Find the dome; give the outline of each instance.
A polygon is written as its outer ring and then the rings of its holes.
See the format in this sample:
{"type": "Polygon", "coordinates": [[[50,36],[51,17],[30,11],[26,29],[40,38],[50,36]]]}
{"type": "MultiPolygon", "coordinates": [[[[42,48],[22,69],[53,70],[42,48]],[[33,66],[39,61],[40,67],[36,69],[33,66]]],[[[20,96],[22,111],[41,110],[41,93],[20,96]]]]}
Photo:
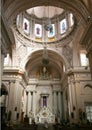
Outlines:
{"type": "Polygon", "coordinates": [[[64,11],[64,9],[53,6],[39,6],[37,7],[31,8],[25,11],[30,15],[34,14],[37,18],[42,18],[47,17],[52,18],[56,15],[59,15],[63,13],[64,11]]]}
{"type": "Polygon", "coordinates": [[[72,32],[74,28],[73,27],[75,20],[74,22],[74,17],[72,13],[68,11],[66,11],[62,8],[59,8],[55,6],[39,6],[32,8],[28,9],[17,16],[17,25],[18,33],[22,34],[21,37],[23,34],[23,38],[25,38],[29,40],[31,40],[37,43],[57,43],[59,42],[70,34],[71,30],[72,32]]]}

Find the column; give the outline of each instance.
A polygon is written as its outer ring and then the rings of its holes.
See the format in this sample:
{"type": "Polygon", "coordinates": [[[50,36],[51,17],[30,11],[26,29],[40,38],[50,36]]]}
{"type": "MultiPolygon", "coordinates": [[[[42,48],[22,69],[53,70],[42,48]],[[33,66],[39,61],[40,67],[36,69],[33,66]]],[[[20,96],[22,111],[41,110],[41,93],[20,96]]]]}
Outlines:
{"type": "Polygon", "coordinates": [[[28,91],[26,91],[26,117],[28,113],[28,91]]]}
{"type": "Polygon", "coordinates": [[[35,117],[36,105],[36,95],[35,97],[36,92],[34,90],[33,93],[33,109],[32,109],[35,117]]]}
{"type": "Polygon", "coordinates": [[[31,111],[33,111],[33,92],[31,92],[31,111]]]}
{"type": "Polygon", "coordinates": [[[71,85],[72,89],[71,87],[72,94],[73,104],[72,108],[73,106],[72,110],[73,108],[74,118],[75,123],[76,123],[78,115],[77,117],[78,113],[77,112],[78,110],[77,103],[76,90],[75,79],[73,74],[71,77],[71,85]]]}
{"type": "Polygon", "coordinates": [[[43,97],[41,95],[41,109],[43,106],[43,97]]]}
{"type": "Polygon", "coordinates": [[[27,112],[28,116],[31,109],[31,92],[29,90],[28,95],[28,112],[27,110],[28,114],[27,112]]]}
{"type": "Polygon", "coordinates": [[[32,124],[32,120],[33,116],[32,117],[33,112],[32,108],[33,110],[33,92],[32,91],[28,92],[30,93],[29,106],[29,116],[28,114],[29,118],[29,124],[32,124]]]}
{"type": "Polygon", "coordinates": [[[62,106],[61,101],[61,92],[59,90],[58,95],[58,108],[60,116],[61,119],[62,112],[62,108],[61,104],[62,106]]]}
{"type": "Polygon", "coordinates": [[[57,98],[56,91],[54,91],[53,94],[53,99],[54,105],[53,103],[54,109],[54,114],[57,115],[57,98]]]}
{"type": "Polygon", "coordinates": [[[18,104],[19,100],[18,97],[19,89],[18,91],[19,87],[19,81],[17,80],[15,81],[17,82],[13,82],[14,91],[14,117],[13,115],[14,120],[17,120],[18,106],[19,108],[18,104]],[[15,83],[15,85],[14,84],[15,83]]]}
{"type": "Polygon", "coordinates": [[[33,92],[30,91],[30,97],[31,95],[30,102],[30,109],[32,112],[32,98],[33,92]]]}
{"type": "Polygon", "coordinates": [[[56,114],[58,118],[59,109],[58,108],[58,90],[56,93],[56,107],[57,105],[56,114]]]}
{"type": "Polygon", "coordinates": [[[63,100],[63,93],[61,91],[61,118],[62,120],[64,116],[63,111],[64,113],[64,108],[63,103],[64,105],[63,100]]]}
{"type": "Polygon", "coordinates": [[[76,87],[75,82],[74,75],[71,75],[70,78],[70,85],[69,86],[70,90],[70,94],[69,94],[71,97],[71,114],[70,112],[71,117],[71,121],[76,123],[77,119],[78,116],[76,115],[78,114],[77,111],[78,107],[77,109],[77,102],[76,91],[76,87]]]}
{"type": "Polygon", "coordinates": [[[9,81],[8,88],[8,95],[7,108],[7,112],[9,112],[10,108],[10,99],[11,87],[11,81],[9,81]]]}
{"type": "Polygon", "coordinates": [[[71,112],[73,111],[73,107],[72,94],[71,89],[71,85],[70,76],[68,79],[68,85],[69,97],[68,108],[69,106],[69,113],[71,119],[71,112]]]}

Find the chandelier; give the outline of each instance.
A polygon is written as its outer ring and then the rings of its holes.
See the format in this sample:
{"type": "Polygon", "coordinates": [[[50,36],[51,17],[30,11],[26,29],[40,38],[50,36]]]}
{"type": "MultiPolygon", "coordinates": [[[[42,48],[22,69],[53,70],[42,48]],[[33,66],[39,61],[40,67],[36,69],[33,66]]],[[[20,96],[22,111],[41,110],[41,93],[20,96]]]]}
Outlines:
{"type": "Polygon", "coordinates": [[[47,18],[46,22],[44,27],[46,31],[50,31],[52,28],[51,22],[50,18],[47,18]]]}
{"type": "MultiPolygon", "coordinates": [[[[49,5],[48,7],[48,11],[47,9],[48,13],[48,18],[47,16],[46,21],[44,27],[46,31],[50,31],[51,28],[52,30],[51,19],[49,17],[49,5]]],[[[48,1],[48,3],[49,3],[49,2],[48,1]]]]}
{"type": "MultiPolygon", "coordinates": [[[[45,44],[43,51],[42,62],[45,66],[49,64],[49,59],[47,50],[46,43],[45,44]]],[[[48,7],[48,18],[47,16],[46,21],[44,27],[44,28],[46,31],[50,31],[52,29],[51,20],[49,17],[49,5],[48,7]]],[[[44,40],[45,40],[45,39],[44,38],[44,40]]]]}
{"type": "Polygon", "coordinates": [[[42,62],[44,65],[48,65],[49,63],[49,59],[47,50],[46,45],[43,50],[42,62]]]}

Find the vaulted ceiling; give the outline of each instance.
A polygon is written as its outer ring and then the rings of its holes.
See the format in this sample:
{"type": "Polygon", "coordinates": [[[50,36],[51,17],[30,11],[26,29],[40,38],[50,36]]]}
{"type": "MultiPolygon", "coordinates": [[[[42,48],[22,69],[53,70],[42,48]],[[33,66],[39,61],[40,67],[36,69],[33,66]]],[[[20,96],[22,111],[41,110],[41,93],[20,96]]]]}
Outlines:
{"type": "Polygon", "coordinates": [[[28,58],[28,60],[25,67],[26,71],[28,76],[30,77],[30,75],[34,75],[38,73],[36,72],[40,71],[38,70],[44,67],[45,66],[48,68],[51,73],[55,73],[58,74],[59,78],[63,77],[62,76],[63,70],[63,65],[64,61],[62,57],[56,53],[49,50],[48,53],[48,57],[49,61],[48,65],[44,65],[42,61],[43,55],[43,50],[41,51],[37,51],[31,54],[28,58]]]}

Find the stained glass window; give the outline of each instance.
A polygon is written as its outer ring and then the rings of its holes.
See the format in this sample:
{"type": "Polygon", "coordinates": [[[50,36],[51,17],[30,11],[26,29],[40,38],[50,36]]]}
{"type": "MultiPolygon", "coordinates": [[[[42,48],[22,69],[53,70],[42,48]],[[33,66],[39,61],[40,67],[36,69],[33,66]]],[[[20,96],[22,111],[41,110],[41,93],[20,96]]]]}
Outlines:
{"type": "Polygon", "coordinates": [[[38,24],[35,24],[35,36],[41,38],[42,36],[42,25],[38,24]]]}
{"type": "Polygon", "coordinates": [[[23,24],[23,28],[24,32],[29,33],[29,21],[25,18],[24,17],[23,24]]]}
{"type": "Polygon", "coordinates": [[[63,19],[60,23],[60,33],[62,34],[66,32],[67,26],[66,19],[63,19]]]}
{"type": "Polygon", "coordinates": [[[48,37],[51,38],[49,37],[54,37],[55,35],[55,25],[53,23],[52,26],[48,32],[48,37]]]}

